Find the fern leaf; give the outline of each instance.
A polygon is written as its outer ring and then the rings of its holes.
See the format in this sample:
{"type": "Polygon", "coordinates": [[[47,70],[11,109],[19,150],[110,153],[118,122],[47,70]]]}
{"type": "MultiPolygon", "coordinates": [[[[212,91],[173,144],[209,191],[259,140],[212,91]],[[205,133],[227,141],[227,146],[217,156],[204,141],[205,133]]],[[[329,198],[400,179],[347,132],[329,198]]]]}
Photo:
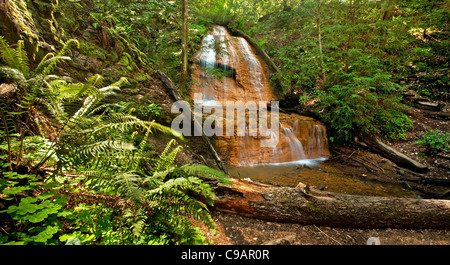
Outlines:
{"type": "Polygon", "coordinates": [[[17,64],[18,70],[20,70],[26,78],[28,78],[30,74],[30,71],[28,62],[28,58],[26,53],[24,49],[24,44],[23,40],[19,40],[18,42],[17,55],[17,64]]]}
{"type": "MultiPolygon", "coordinates": [[[[71,44],[75,43],[77,46],[78,49],[80,45],[78,41],[74,39],[70,39],[65,43],[63,47],[57,55],[58,56],[52,57],[56,59],[53,59],[53,61],[51,57],[49,64],[45,67],[43,69],[41,74],[44,76],[45,76],[51,72],[59,61],[63,58],[63,56],[67,50],[68,49],[70,48],[71,44]]],[[[34,72],[37,73],[39,72],[34,72]]]]}
{"type": "Polygon", "coordinates": [[[116,140],[110,141],[106,140],[108,141],[102,141],[91,144],[85,145],[80,146],[79,148],[75,149],[75,154],[80,157],[80,156],[89,157],[94,157],[106,152],[109,150],[116,150],[114,151],[124,150],[131,151],[136,150],[136,148],[133,144],[120,141],[116,140]]]}
{"type": "Polygon", "coordinates": [[[17,50],[10,47],[4,38],[0,35],[0,53],[1,57],[6,64],[10,67],[19,70],[25,78],[29,78],[30,72],[27,55],[24,49],[24,44],[23,40],[19,40],[17,44],[17,50]]]}
{"type": "Polygon", "coordinates": [[[204,165],[193,165],[187,164],[180,167],[183,171],[185,171],[188,175],[202,177],[200,178],[205,178],[211,180],[216,180],[226,185],[227,185],[231,184],[229,176],[227,175],[222,171],[217,170],[204,165]]]}
{"type": "MultiPolygon", "coordinates": [[[[137,153],[136,154],[137,157],[141,157],[144,151],[144,149],[147,143],[148,137],[151,131],[150,128],[148,128],[145,133],[144,139],[140,142],[137,153]]],[[[134,159],[133,162],[133,167],[134,169],[138,169],[139,165],[140,159],[134,159]]]]}
{"type": "Polygon", "coordinates": [[[7,41],[5,40],[3,36],[0,36],[0,54],[2,59],[9,67],[17,69],[17,63],[18,65],[17,51],[10,47],[7,41]]]}
{"type": "Polygon", "coordinates": [[[155,171],[152,175],[146,178],[144,183],[150,183],[153,185],[149,185],[150,187],[156,185],[160,185],[166,176],[171,173],[175,171],[176,167],[174,166],[169,167],[165,168],[167,169],[155,171]]]}
{"type": "MultiPolygon", "coordinates": [[[[192,217],[195,219],[200,221],[205,224],[210,228],[214,228],[214,224],[208,210],[207,206],[203,203],[199,201],[192,198],[183,192],[177,189],[170,188],[164,187],[160,187],[149,191],[146,197],[148,204],[156,211],[172,218],[178,218],[177,214],[178,215],[192,217]]],[[[193,225],[190,223],[183,224],[188,227],[193,225]]]]}
{"type": "Polygon", "coordinates": [[[169,127],[162,125],[158,123],[153,123],[152,127],[158,130],[158,131],[162,132],[166,134],[170,134],[182,140],[184,139],[182,133],[179,132],[175,130],[173,130],[169,127]]]}
{"type": "Polygon", "coordinates": [[[170,167],[174,165],[174,161],[177,154],[182,148],[182,146],[178,146],[173,149],[170,153],[168,153],[170,148],[174,143],[175,145],[175,140],[173,139],[169,141],[166,147],[162,153],[160,155],[155,167],[154,171],[163,171],[170,167]]]}
{"type": "Polygon", "coordinates": [[[152,129],[156,129],[156,130],[166,134],[170,134],[174,136],[182,138],[181,134],[177,132],[166,126],[164,126],[153,121],[144,121],[134,116],[129,114],[119,113],[111,113],[103,118],[109,122],[96,129],[101,130],[107,128],[119,129],[123,130],[130,129],[134,127],[139,127],[145,130],[152,129]]]}
{"type": "Polygon", "coordinates": [[[50,59],[55,56],[54,53],[47,53],[37,66],[34,71],[34,75],[36,75],[42,71],[46,65],[47,65],[51,62],[50,59]]]}
{"type": "Polygon", "coordinates": [[[140,178],[135,172],[122,172],[118,173],[113,176],[114,181],[114,185],[116,186],[118,191],[122,193],[125,193],[127,197],[137,203],[138,202],[143,198],[143,193],[140,188],[139,186],[140,178]]]}
{"type": "Polygon", "coordinates": [[[27,81],[22,72],[21,72],[17,69],[9,67],[0,67],[0,73],[1,73],[5,76],[7,80],[13,82],[26,86],[27,82],[27,81]]]}
{"type": "Polygon", "coordinates": [[[50,66],[54,64],[55,65],[61,61],[62,60],[70,61],[72,58],[68,56],[54,56],[54,54],[52,53],[48,53],[41,61],[37,67],[34,72],[34,75],[42,74],[41,72],[42,70],[44,76],[50,73],[54,66],[50,66]],[[47,57],[50,57],[50,56],[52,57],[47,59],[47,57]],[[47,69],[47,70],[44,69],[48,68],[47,69]]]}

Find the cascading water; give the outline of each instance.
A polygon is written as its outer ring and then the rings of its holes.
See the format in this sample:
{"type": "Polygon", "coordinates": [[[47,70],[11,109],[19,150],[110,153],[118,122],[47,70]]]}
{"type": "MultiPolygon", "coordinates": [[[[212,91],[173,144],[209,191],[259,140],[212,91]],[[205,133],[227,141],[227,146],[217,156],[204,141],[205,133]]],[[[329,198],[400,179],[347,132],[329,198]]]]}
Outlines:
{"type": "MultiPolygon", "coordinates": [[[[214,69],[215,67],[216,57],[216,53],[214,48],[215,42],[214,36],[209,34],[204,38],[203,43],[203,47],[199,62],[201,66],[205,69],[214,69]]],[[[203,92],[204,97],[204,101],[208,101],[213,100],[213,91],[206,89],[211,82],[215,79],[211,76],[207,75],[206,74],[202,80],[204,89],[203,92]]]]}
{"type": "MultiPolygon", "coordinates": [[[[191,99],[195,93],[203,93],[203,106],[209,106],[220,105],[225,106],[227,101],[269,101],[276,100],[269,79],[269,73],[265,64],[257,55],[253,48],[244,38],[231,36],[226,28],[220,26],[214,26],[212,30],[204,37],[201,51],[195,57],[196,63],[193,68],[193,84],[190,91],[191,99]],[[219,74],[214,70],[219,70],[219,74]]],[[[279,132],[269,129],[268,136],[252,136],[248,127],[243,136],[216,136],[215,145],[224,160],[233,165],[279,164],[318,159],[329,156],[328,146],[325,126],[320,122],[309,117],[292,114],[280,113],[279,132]],[[278,134],[278,145],[271,147],[261,147],[261,140],[275,141],[278,134]]],[[[249,118],[247,114],[247,124],[249,118]]]]}

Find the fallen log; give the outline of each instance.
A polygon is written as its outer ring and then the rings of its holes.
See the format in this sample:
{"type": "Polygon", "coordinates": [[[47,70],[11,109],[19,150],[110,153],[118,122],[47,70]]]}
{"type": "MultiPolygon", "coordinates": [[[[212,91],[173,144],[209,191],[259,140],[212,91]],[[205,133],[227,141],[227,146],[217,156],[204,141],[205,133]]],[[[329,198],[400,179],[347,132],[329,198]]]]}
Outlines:
{"type": "MultiPolygon", "coordinates": [[[[181,100],[185,100],[183,98],[176,87],[170,79],[163,72],[159,71],[157,72],[163,84],[163,85],[171,96],[177,101],[181,100]]],[[[209,149],[216,163],[220,170],[222,170],[225,174],[229,175],[229,174],[224,164],[215,150],[208,137],[202,132],[202,138],[205,143],[209,149]]],[[[201,129],[201,125],[199,125],[197,120],[192,117],[194,117],[191,112],[192,122],[197,123],[197,127],[201,129]]]]}
{"type": "Polygon", "coordinates": [[[450,228],[450,200],[418,199],[369,196],[352,195],[319,191],[301,183],[296,187],[281,187],[261,184],[245,180],[232,179],[232,186],[219,186],[216,192],[219,196],[214,205],[217,210],[270,221],[286,222],[321,225],[332,227],[373,228],[399,228],[404,229],[409,228],[420,229],[425,228],[446,229],[450,228]]]}
{"type": "Polygon", "coordinates": [[[444,106],[444,104],[436,102],[422,101],[416,101],[414,104],[415,107],[418,108],[426,110],[435,111],[441,111],[444,106]]]}
{"type": "Polygon", "coordinates": [[[403,101],[404,103],[414,107],[417,108],[430,111],[442,111],[442,110],[445,105],[445,103],[441,102],[431,102],[429,99],[419,96],[416,92],[409,90],[403,94],[403,101]]]}
{"type": "Polygon", "coordinates": [[[424,115],[435,119],[445,120],[449,120],[450,118],[450,112],[444,112],[428,111],[424,111],[424,115]]]}
{"type": "Polygon", "coordinates": [[[362,138],[367,147],[376,152],[396,163],[398,165],[413,170],[417,172],[426,172],[428,169],[428,167],[410,158],[389,146],[383,143],[378,139],[374,137],[369,138],[362,138]]]}

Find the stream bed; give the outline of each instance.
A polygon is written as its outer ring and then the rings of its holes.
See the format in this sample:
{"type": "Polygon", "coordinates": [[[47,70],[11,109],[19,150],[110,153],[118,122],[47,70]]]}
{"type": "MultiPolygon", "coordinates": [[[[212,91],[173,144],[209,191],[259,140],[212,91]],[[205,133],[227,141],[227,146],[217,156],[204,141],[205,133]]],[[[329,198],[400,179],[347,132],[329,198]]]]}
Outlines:
{"type": "Polygon", "coordinates": [[[271,185],[295,187],[300,182],[316,187],[324,188],[325,191],[358,195],[377,196],[408,197],[413,198],[418,195],[416,192],[406,189],[400,185],[389,183],[384,183],[377,181],[365,179],[365,173],[360,176],[350,172],[345,172],[335,167],[331,161],[323,160],[303,160],[288,163],[274,164],[264,164],[248,166],[236,166],[228,165],[227,169],[234,178],[243,179],[250,179],[253,181],[271,185]]]}

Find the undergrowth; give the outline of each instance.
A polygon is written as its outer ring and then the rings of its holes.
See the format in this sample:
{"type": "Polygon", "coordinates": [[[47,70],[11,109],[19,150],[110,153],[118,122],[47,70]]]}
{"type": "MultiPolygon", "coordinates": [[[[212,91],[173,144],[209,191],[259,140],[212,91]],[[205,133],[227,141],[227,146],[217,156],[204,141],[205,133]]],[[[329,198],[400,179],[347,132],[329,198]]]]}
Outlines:
{"type": "MultiPolygon", "coordinates": [[[[11,90],[11,94],[2,99],[0,115],[1,151],[0,163],[1,171],[0,183],[1,193],[0,201],[2,221],[7,224],[2,231],[0,242],[5,244],[208,244],[198,227],[192,225],[192,220],[199,220],[214,232],[214,224],[207,208],[213,204],[214,192],[206,181],[227,182],[227,176],[223,173],[204,166],[194,165],[177,166],[175,162],[176,155],[182,149],[172,139],[162,153],[156,157],[148,140],[152,133],[159,132],[182,138],[180,134],[156,122],[141,120],[115,104],[102,103],[104,98],[114,96],[127,81],[124,77],[116,82],[105,86],[101,75],[93,75],[84,83],[72,83],[50,74],[59,61],[72,59],[64,54],[76,40],[69,40],[57,55],[49,54],[31,71],[21,42],[16,48],[12,48],[0,37],[2,61],[7,65],[0,68],[1,77],[11,90]]],[[[146,110],[156,114],[157,108],[152,107],[146,110]]]]}

